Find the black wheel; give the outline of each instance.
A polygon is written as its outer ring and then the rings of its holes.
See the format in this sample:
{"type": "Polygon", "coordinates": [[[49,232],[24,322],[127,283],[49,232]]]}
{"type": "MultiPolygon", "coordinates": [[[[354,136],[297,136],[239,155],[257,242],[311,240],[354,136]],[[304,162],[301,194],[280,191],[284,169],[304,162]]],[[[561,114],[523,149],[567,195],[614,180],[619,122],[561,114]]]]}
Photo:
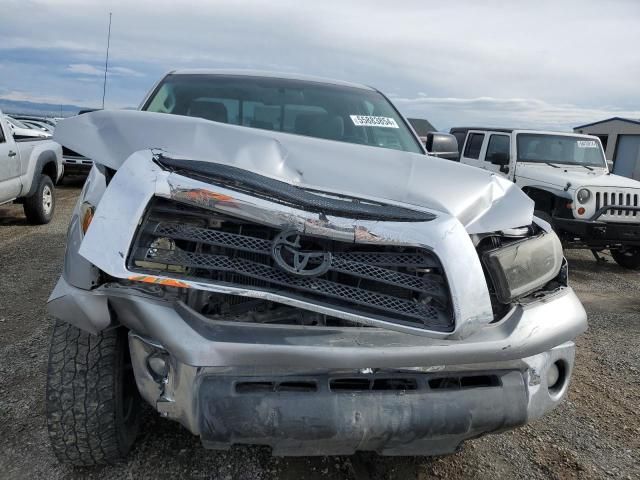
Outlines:
{"type": "Polygon", "coordinates": [[[55,192],[52,180],[47,175],[41,174],[38,180],[38,184],[35,193],[25,199],[23,209],[29,223],[34,224],[45,224],[49,223],[54,213],[55,207],[55,192]]]}
{"type": "Polygon", "coordinates": [[[50,443],[59,462],[79,466],[89,466],[112,463],[125,457],[131,448],[137,435],[141,411],[141,399],[136,386],[131,366],[126,331],[122,328],[101,332],[97,337],[68,324],[56,320],[51,341],[47,377],[46,412],[50,443]]]}
{"type": "Polygon", "coordinates": [[[640,269],[640,248],[635,247],[621,249],[611,250],[611,254],[613,258],[617,264],[624,268],[635,270],[640,269]]]}

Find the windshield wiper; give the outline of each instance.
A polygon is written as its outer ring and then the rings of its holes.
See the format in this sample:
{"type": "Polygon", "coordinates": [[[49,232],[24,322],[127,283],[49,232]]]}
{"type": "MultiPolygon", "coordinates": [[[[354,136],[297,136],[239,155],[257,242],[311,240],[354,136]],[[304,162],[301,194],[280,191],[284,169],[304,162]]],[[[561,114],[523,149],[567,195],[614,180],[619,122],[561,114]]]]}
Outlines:
{"type": "Polygon", "coordinates": [[[583,164],[580,164],[580,166],[581,166],[589,170],[589,171],[593,171],[594,170],[593,168],[583,164]]]}
{"type": "Polygon", "coordinates": [[[556,165],[553,163],[546,161],[548,162],[543,162],[546,163],[548,165],[549,165],[555,168],[563,168],[556,165]]]}

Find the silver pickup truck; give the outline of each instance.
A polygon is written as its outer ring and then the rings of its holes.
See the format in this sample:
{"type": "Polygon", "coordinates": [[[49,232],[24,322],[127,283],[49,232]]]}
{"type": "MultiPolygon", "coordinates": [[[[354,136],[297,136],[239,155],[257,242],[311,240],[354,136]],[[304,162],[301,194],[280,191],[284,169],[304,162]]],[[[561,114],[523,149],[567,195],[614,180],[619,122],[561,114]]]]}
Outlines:
{"type": "Polygon", "coordinates": [[[139,111],[97,111],[58,123],[58,141],[95,162],[71,219],[63,274],[49,299],[48,310],[55,322],[48,367],[47,414],[51,444],[60,461],[82,466],[113,461],[127,453],[136,438],[142,397],[163,417],[182,423],[209,448],[226,449],[235,444],[267,444],[275,455],[328,455],[367,450],[386,455],[433,455],[454,452],[464,440],[520,426],[554,408],[566,395],[574,362],[574,338],[586,329],[585,311],[567,282],[567,268],[559,240],[548,223],[533,217],[533,202],[512,182],[486,171],[429,156],[407,122],[381,93],[369,87],[313,78],[204,71],[169,73],[151,92],[139,111]]]}
{"type": "Polygon", "coordinates": [[[63,174],[62,150],[60,145],[50,140],[36,139],[30,136],[23,138],[18,132],[14,133],[0,111],[0,204],[8,203],[13,201],[22,203],[27,220],[34,224],[44,224],[50,222],[55,210],[55,190],[54,186],[63,174]]]}

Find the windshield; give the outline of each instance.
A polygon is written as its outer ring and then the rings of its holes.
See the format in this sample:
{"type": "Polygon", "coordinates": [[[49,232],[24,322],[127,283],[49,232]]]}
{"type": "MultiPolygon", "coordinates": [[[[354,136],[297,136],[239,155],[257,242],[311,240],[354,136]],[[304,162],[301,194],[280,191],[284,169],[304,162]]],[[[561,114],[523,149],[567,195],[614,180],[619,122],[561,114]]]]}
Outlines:
{"type": "Polygon", "coordinates": [[[517,134],[517,161],[543,163],[556,163],[561,164],[600,167],[606,166],[601,147],[597,140],[583,137],[577,137],[558,135],[532,134],[517,134]]]}
{"type": "Polygon", "coordinates": [[[393,106],[378,92],[359,88],[326,84],[317,82],[263,77],[193,74],[167,75],[141,109],[148,111],[199,117],[218,122],[339,141],[400,150],[417,153],[423,153],[419,143],[393,106]]]}
{"type": "Polygon", "coordinates": [[[32,127],[28,126],[21,122],[11,117],[5,116],[6,120],[10,123],[14,125],[13,126],[17,128],[28,129],[32,129],[32,127]]]}

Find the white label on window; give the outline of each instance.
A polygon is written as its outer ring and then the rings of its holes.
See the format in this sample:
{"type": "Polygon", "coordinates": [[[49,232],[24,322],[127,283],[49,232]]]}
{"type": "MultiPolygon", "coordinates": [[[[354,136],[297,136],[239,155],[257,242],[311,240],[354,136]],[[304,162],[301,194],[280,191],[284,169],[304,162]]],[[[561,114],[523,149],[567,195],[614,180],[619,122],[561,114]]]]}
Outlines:
{"type": "Polygon", "coordinates": [[[355,115],[349,115],[353,123],[357,126],[379,127],[388,128],[400,128],[396,122],[393,118],[387,117],[377,116],[355,115]]]}
{"type": "Polygon", "coordinates": [[[592,140],[587,140],[589,141],[577,141],[577,144],[579,148],[597,148],[597,142],[592,140]]]}

